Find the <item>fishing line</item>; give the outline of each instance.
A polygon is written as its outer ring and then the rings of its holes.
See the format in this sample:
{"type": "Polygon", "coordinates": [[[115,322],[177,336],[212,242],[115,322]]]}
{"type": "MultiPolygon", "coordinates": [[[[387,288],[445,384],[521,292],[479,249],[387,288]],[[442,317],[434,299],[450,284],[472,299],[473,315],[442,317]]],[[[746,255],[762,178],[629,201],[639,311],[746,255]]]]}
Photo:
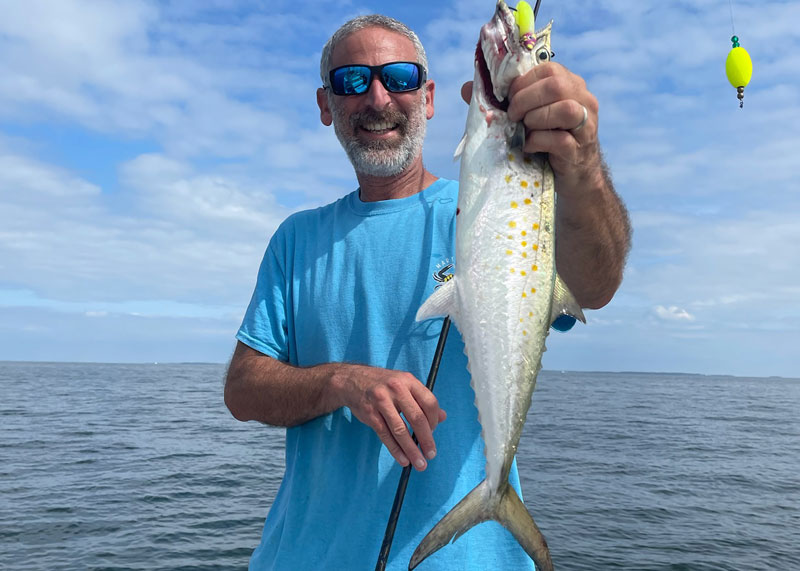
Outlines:
{"type": "Polygon", "coordinates": [[[732,33],[734,36],[736,35],[734,23],[733,2],[733,0],[729,0],[730,14],[731,19],[732,33]]]}

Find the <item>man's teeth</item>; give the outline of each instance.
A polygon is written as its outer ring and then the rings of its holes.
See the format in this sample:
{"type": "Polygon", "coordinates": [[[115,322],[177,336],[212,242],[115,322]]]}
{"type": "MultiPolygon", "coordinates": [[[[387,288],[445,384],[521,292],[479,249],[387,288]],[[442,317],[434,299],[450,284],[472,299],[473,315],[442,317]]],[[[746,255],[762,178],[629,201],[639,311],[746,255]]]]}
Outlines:
{"type": "Polygon", "coordinates": [[[365,130],[374,132],[377,131],[382,131],[392,129],[396,127],[396,124],[387,122],[381,122],[379,123],[372,123],[361,125],[365,130]]]}

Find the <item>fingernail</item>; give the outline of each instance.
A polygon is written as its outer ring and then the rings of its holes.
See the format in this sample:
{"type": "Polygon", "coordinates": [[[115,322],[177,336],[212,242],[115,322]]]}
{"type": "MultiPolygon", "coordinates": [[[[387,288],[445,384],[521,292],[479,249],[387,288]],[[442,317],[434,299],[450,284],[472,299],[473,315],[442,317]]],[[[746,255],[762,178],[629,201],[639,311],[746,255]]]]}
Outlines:
{"type": "Polygon", "coordinates": [[[398,460],[399,463],[404,466],[408,465],[410,463],[407,457],[401,454],[400,453],[398,460]]]}
{"type": "Polygon", "coordinates": [[[434,449],[431,450],[430,449],[426,455],[429,460],[434,458],[436,455],[436,450],[434,449]]]}
{"type": "Polygon", "coordinates": [[[426,463],[424,459],[420,458],[415,463],[416,468],[421,471],[425,469],[426,465],[426,463]]]}

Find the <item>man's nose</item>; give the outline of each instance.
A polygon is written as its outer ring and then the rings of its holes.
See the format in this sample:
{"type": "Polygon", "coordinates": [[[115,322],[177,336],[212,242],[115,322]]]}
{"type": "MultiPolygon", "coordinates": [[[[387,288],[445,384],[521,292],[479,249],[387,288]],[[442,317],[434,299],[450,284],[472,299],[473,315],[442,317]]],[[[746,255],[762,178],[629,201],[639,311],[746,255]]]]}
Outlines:
{"type": "Polygon", "coordinates": [[[390,103],[391,99],[390,93],[386,90],[376,73],[372,78],[370,87],[366,95],[367,97],[367,102],[376,109],[383,109],[390,103]]]}

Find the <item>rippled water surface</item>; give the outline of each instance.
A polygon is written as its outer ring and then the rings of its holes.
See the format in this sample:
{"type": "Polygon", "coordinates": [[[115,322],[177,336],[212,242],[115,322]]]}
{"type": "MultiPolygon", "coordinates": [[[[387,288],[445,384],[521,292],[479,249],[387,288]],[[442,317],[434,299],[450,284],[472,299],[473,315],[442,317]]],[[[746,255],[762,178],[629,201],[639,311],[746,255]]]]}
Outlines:
{"type": "MultiPolygon", "coordinates": [[[[243,569],[261,534],[261,527],[283,471],[283,433],[277,429],[233,420],[222,404],[222,365],[143,365],[0,363],[0,569],[243,569]]],[[[542,372],[520,449],[519,464],[528,506],[548,539],[557,570],[800,570],[800,380],[641,374],[542,372]]]]}

